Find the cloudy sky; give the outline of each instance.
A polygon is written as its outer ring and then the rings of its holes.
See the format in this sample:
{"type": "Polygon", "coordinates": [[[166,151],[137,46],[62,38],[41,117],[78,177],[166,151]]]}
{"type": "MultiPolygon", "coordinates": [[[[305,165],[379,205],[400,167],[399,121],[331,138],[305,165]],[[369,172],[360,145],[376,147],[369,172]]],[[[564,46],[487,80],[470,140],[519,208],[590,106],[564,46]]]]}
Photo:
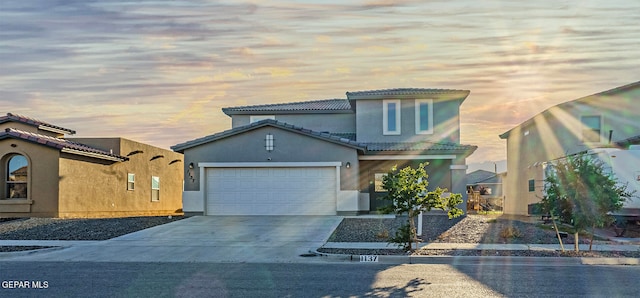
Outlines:
{"type": "Polygon", "coordinates": [[[409,0],[345,1],[227,1],[23,0],[3,0],[0,4],[0,113],[14,112],[76,130],[79,137],[120,136],[166,148],[175,144],[230,128],[230,119],[220,111],[221,107],[338,98],[345,98],[345,92],[404,87],[466,89],[472,92],[461,107],[462,143],[480,146],[467,162],[495,161],[505,159],[505,142],[497,136],[552,105],[640,80],[640,1],[616,0],[563,1],[559,0],[521,1],[413,1],[409,0]]]}

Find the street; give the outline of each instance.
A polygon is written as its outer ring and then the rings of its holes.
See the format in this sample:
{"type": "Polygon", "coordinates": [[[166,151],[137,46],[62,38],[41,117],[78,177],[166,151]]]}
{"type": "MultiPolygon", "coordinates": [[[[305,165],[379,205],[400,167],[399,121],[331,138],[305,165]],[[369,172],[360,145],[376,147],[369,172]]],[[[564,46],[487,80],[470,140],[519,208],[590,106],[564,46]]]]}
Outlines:
{"type": "Polygon", "coordinates": [[[0,262],[0,297],[200,297],[439,297],[488,297],[492,296],[523,297],[557,296],[570,297],[637,297],[640,288],[637,281],[640,271],[639,266],[607,266],[536,264],[514,264],[505,257],[503,262],[494,262],[490,264],[460,264],[456,265],[436,264],[419,264],[407,265],[367,263],[259,264],[235,263],[144,263],[84,262],[0,262]]]}

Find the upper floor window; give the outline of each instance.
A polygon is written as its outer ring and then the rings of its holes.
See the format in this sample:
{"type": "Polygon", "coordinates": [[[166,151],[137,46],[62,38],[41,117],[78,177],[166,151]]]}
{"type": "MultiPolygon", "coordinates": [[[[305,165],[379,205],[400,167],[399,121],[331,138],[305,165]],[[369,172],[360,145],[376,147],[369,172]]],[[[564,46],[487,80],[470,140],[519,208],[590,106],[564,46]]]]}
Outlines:
{"type": "Polygon", "coordinates": [[[429,99],[421,99],[415,101],[415,122],[416,134],[433,134],[433,101],[429,99]]]}
{"type": "Polygon", "coordinates": [[[254,115],[250,116],[250,123],[252,123],[267,119],[270,119],[275,120],[275,115],[254,115]]]}
{"type": "Polygon", "coordinates": [[[11,199],[27,199],[28,173],[28,162],[25,156],[19,155],[12,155],[8,160],[6,170],[6,198],[11,199]]]}
{"type": "Polygon", "coordinates": [[[401,134],[401,127],[400,123],[401,117],[401,105],[400,100],[383,100],[383,135],[397,135],[401,134]]]}
{"type": "Polygon", "coordinates": [[[581,116],[582,130],[582,138],[584,142],[601,142],[601,116],[581,116]]]}

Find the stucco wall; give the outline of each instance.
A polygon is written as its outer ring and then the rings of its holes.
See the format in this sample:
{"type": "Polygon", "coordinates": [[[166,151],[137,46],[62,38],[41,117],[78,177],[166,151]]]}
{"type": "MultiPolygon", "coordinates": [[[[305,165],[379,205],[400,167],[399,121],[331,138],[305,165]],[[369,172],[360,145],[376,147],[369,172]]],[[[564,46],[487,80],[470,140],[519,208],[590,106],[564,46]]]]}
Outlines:
{"type": "Polygon", "coordinates": [[[357,189],[358,158],[356,150],[351,148],[278,128],[267,126],[209,143],[185,150],[185,169],[186,173],[185,186],[186,191],[200,191],[198,163],[203,162],[322,162],[335,161],[342,162],[345,166],[348,161],[351,166],[348,170],[344,165],[340,170],[341,190],[353,190],[357,189]],[[268,132],[274,136],[274,151],[268,152],[265,148],[265,138],[268,132]],[[193,179],[189,178],[189,163],[194,163],[193,179]]]}
{"type": "MultiPolygon", "coordinates": [[[[351,113],[327,114],[275,114],[275,120],[294,125],[304,127],[304,128],[320,132],[355,133],[356,129],[355,124],[355,114],[351,113]]],[[[250,124],[250,115],[232,115],[232,126],[233,128],[250,124]]]]}
{"type": "Polygon", "coordinates": [[[5,217],[46,217],[55,216],[58,210],[58,163],[59,151],[48,147],[20,140],[10,139],[0,140],[0,160],[2,167],[2,179],[6,179],[6,170],[8,157],[14,154],[20,154],[26,157],[29,163],[28,170],[28,200],[3,200],[6,196],[6,183],[2,182],[0,197],[0,216],[5,217]],[[21,212],[11,212],[13,211],[23,211],[21,212]]]}
{"type": "MultiPolygon", "coordinates": [[[[181,154],[167,150],[125,139],[95,139],[96,143],[108,144],[115,140],[119,142],[118,151],[125,156],[131,152],[138,150],[144,152],[129,156],[129,160],[124,162],[114,162],[100,163],[71,155],[63,155],[60,161],[60,217],[100,217],[180,214],[182,210],[183,159],[181,154]],[[160,197],[158,202],[151,201],[151,176],[156,176],[160,178],[160,197]],[[127,173],[135,173],[135,190],[127,190],[127,173]]],[[[90,142],[84,139],[85,144],[90,142]]]]}
{"type": "Polygon", "coordinates": [[[626,93],[622,93],[615,96],[594,96],[553,107],[547,111],[537,115],[530,121],[511,130],[507,139],[507,170],[509,174],[509,178],[506,184],[505,214],[528,214],[528,205],[539,202],[542,195],[543,184],[542,167],[541,163],[575,153],[598,147],[609,146],[609,132],[613,131],[612,138],[613,142],[640,135],[640,123],[636,119],[640,119],[640,110],[636,109],[637,100],[640,96],[639,90],[626,93]],[[582,138],[582,131],[581,116],[602,115],[600,142],[584,142],[582,138]],[[535,182],[535,190],[531,193],[528,182],[532,178],[535,182]]]}
{"type": "Polygon", "coordinates": [[[405,98],[401,99],[401,108],[400,123],[401,135],[383,135],[383,100],[373,100],[359,99],[355,101],[356,107],[356,123],[357,141],[362,142],[414,142],[423,141],[460,143],[460,138],[459,107],[462,101],[458,99],[440,99],[436,97],[428,98],[405,98]],[[433,134],[416,134],[415,122],[415,99],[433,99],[433,134]]]}

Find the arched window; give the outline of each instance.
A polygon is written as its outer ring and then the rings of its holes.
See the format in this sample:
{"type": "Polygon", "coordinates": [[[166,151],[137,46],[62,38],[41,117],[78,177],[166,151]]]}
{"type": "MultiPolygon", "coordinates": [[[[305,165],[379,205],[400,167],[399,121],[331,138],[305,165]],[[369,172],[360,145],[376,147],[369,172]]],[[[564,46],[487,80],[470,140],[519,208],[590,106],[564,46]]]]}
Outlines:
{"type": "Polygon", "coordinates": [[[6,198],[11,199],[27,199],[28,166],[28,162],[25,156],[19,155],[13,155],[8,159],[6,171],[6,175],[7,179],[6,184],[6,198]]]}

